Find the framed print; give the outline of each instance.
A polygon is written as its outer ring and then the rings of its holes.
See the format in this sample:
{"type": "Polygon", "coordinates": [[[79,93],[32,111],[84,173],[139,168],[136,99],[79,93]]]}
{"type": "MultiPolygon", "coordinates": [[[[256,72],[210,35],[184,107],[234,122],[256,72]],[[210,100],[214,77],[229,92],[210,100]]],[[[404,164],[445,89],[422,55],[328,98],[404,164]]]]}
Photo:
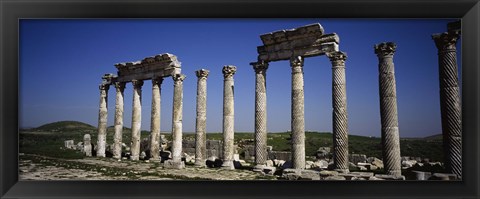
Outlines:
{"type": "Polygon", "coordinates": [[[478,182],[478,95],[479,1],[340,1],[332,2],[320,1],[204,2],[134,1],[41,1],[2,1],[0,5],[2,49],[0,121],[1,132],[0,191],[2,198],[89,198],[116,197],[120,198],[221,197],[349,198],[362,197],[376,198],[479,197],[478,182]]]}

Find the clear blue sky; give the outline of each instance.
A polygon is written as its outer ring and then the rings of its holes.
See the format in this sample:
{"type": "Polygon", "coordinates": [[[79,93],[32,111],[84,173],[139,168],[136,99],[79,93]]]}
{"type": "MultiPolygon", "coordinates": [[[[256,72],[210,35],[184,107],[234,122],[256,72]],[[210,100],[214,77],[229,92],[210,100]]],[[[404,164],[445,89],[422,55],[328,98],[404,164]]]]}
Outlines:
{"type": "MultiPolygon", "coordinates": [[[[257,59],[256,47],[262,44],[259,35],[277,30],[288,29],[319,22],[328,33],[336,32],[340,38],[340,50],[347,53],[346,70],[349,129],[350,134],[380,137],[380,119],[378,87],[378,60],[373,49],[374,44],[386,41],[395,41],[398,47],[394,58],[397,86],[399,128],[401,137],[420,137],[441,133],[437,52],[431,34],[446,31],[446,25],[451,19],[394,20],[388,19],[211,19],[87,20],[24,20],[20,21],[20,71],[19,93],[20,127],[35,127],[47,123],[65,120],[75,120],[97,126],[99,99],[99,84],[104,73],[116,73],[115,63],[141,60],[145,57],[165,53],[171,53],[177,56],[182,63],[182,72],[187,75],[184,86],[183,132],[195,132],[196,85],[197,79],[193,71],[203,68],[210,70],[207,86],[207,132],[222,132],[223,77],[221,73],[223,65],[234,65],[238,67],[235,76],[235,131],[240,132],[254,132],[254,72],[249,63],[257,59]]],[[[332,132],[331,64],[326,56],[305,58],[304,70],[305,90],[305,130],[332,132]]],[[[288,61],[271,62],[267,74],[268,132],[274,132],[290,130],[291,72],[288,61]]],[[[173,80],[169,78],[162,83],[161,131],[171,131],[173,80]]],[[[151,81],[145,81],[142,98],[142,130],[150,130],[151,81]]],[[[132,86],[128,83],[125,92],[125,106],[124,125],[131,127],[132,86]]],[[[109,89],[108,110],[108,126],[113,125],[115,105],[115,90],[113,86],[109,89]]]]}

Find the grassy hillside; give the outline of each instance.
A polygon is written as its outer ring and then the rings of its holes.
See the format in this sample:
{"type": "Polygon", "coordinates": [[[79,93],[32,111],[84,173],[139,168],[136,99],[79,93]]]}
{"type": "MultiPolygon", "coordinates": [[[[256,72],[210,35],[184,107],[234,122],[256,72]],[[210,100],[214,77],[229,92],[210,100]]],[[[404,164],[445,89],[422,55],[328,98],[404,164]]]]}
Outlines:
{"type": "MultiPolygon", "coordinates": [[[[35,131],[21,132],[20,137],[20,152],[31,153],[54,156],[63,156],[62,153],[70,153],[59,150],[64,145],[64,140],[73,139],[76,143],[83,140],[84,133],[90,133],[92,137],[92,142],[95,143],[97,139],[97,132],[96,128],[90,125],[79,122],[67,121],[62,121],[44,125],[33,130],[35,131]]],[[[417,138],[401,139],[400,143],[402,156],[412,156],[425,158],[429,158],[433,161],[443,161],[442,141],[441,136],[432,136],[425,138],[417,138]]],[[[382,156],[381,138],[349,135],[349,152],[359,154],[381,158],[382,156]]],[[[333,147],[332,140],[332,134],[325,132],[306,132],[306,156],[314,156],[319,147],[333,147]]],[[[290,132],[285,132],[281,133],[268,133],[267,145],[273,146],[273,150],[278,151],[290,151],[290,132]]],[[[235,143],[241,145],[253,145],[254,134],[247,132],[235,132],[235,143]]],[[[130,143],[131,133],[131,129],[124,127],[123,134],[123,143],[130,143]]],[[[222,140],[224,136],[220,133],[207,133],[207,139],[214,140],[222,140]]],[[[111,126],[107,128],[107,143],[113,143],[114,128],[111,126]]],[[[194,140],[196,134],[188,133],[184,133],[183,138],[189,140],[194,140]]],[[[149,131],[142,131],[141,135],[142,139],[148,137],[149,131]]],[[[161,132],[167,139],[171,140],[170,133],[161,132]]],[[[73,157],[79,157],[78,155],[70,154],[73,157]]]]}
{"type": "Polygon", "coordinates": [[[43,125],[33,129],[35,131],[50,131],[54,132],[63,131],[83,131],[94,130],[97,128],[88,124],[76,121],[58,121],[60,122],[56,122],[43,125]]]}

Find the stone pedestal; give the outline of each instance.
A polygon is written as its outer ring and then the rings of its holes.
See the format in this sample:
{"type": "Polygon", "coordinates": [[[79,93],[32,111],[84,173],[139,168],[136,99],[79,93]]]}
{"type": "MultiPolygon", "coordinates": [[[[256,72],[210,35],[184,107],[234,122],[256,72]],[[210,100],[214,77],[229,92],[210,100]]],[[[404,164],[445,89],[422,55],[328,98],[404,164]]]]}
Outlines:
{"type": "Polygon", "coordinates": [[[186,76],[182,74],[177,74],[172,76],[174,83],[173,103],[172,124],[172,145],[171,149],[172,153],[172,162],[181,162],[182,142],[182,126],[183,104],[183,81],[186,76]]]}
{"type": "Polygon", "coordinates": [[[132,129],[131,146],[131,154],[130,159],[133,160],[139,160],[140,150],[141,128],[141,92],[142,94],[141,86],[142,88],[144,82],[141,80],[133,80],[132,82],[134,90],[133,95],[132,121],[132,126],[131,124],[132,129]]]}
{"type": "Polygon", "coordinates": [[[385,171],[390,175],[397,176],[401,176],[401,162],[400,147],[398,123],[396,88],[396,83],[394,73],[393,55],[394,55],[396,48],[396,44],[392,42],[386,42],[374,46],[375,53],[377,54],[379,61],[379,79],[380,101],[382,142],[383,150],[383,160],[385,171]]]}
{"type": "Polygon", "coordinates": [[[442,130],[445,155],[445,165],[446,171],[458,175],[461,179],[462,173],[462,120],[460,94],[458,80],[458,70],[456,52],[456,43],[460,33],[453,31],[451,32],[433,35],[432,38],[434,39],[438,52],[439,69],[440,91],[441,113],[442,130]]]}
{"type": "Polygon", "coordinates": [[[196,117],[196,125],[195,148],[195,166],[205,167],[206,158],[207,154],[206,145],[206,112],[207,102],[206,104],[207,96],[207,78],[210,71],[203,69],[196,71],[196,76],[198,77],[197,86],[197,94],[196,117]]]}
{"type": "Polygon", "coordinates": [[[102,84],[99,86],[100,92],[100,104],[99,108],[98,125],[98,134],[97,149],[96,153],[97,157],[105,157],[106,143],[107,120],[108,113],[107,108],[108,94],[109,84],[102,84]]]}
{"type": "Polygon", "coordinates": [[[267,110],[266,79],[266,72],[268,68],[268,63],[261,61],[251,64],[255,71],[256,76],[255,97],[255,152],[255,165],[258,169],[262,169],[266,164],[266,160],[268,159],[267,146],[267,110]]]}
{"type": "Polygon", "coordinates": [[[90,134],[85,134],[84,137],[84,152],[87,157],[91,157],[92,155],[92,153],[91,138],[90,134]]]}
{"type": "Polygon", "coordinates": [[[224,66],[222,71],[224,76],[224,87],[223,110],[223,150],[223,162],[222,167],[228,169],[234,169],[233,159],[234,151],[234,91],[234,81],[233,77],[236,71],[236,66],[226,65],[228,66],[224,66]]]}
{"type": "Polygon", "coordinates": [[[293,169],[305,169],[305,136],[304,113],[304,91],[303,68],[303,57],[299,56],[291,58],[290,62],[292,70],[292,77],[291,110],[292,151],[292,163],[293,169]]]}
{"type": "Polygon", "coordinates": [[[150,151],[150,160],[153,161],[159,162],[160,160],[160,134],[161,128],[160,130],[161,118],[161,83],[162,85],[163,78],[158,77],[153,79],[152,80],[152,97],[151,120],[151,128],[150,151]]]}
{"type": "Polygon", "coordinates": [[[333,110],[332,114],[333,128],[333,151],[334,169],[340,172],[346,173],[349,171],[348,162],[349,164],[348,155],[348,126],[347,103],[346,88],[345,65],[345,61],[347,57],[345,53],[341,52],[335,52],[331,53],[326,53],[332,63],[332,104],[333,110]]]}
{"type": "Polygon", "coordinates": [[[117,159],[121,159],[122,145],[123,123],[124,101],[124,95],[125,83],[123,82],[115,82],[116,93],[116,97],[114,125],[114,138],[113,149],[112,154],[113,152],[113,158],[117,159]]]}
{"type": "Polygon", "coordinates": [[[169,169],[181,169],[185,168],[185,163],[182,161],[181,161],[168,160],[164,161],[164,168],[169,169]]]}

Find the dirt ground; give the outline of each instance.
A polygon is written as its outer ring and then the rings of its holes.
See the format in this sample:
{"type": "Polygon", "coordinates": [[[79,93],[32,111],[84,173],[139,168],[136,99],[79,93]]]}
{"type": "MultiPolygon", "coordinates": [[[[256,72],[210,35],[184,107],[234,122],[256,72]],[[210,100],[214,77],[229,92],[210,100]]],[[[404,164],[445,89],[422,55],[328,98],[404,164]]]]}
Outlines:
{"type": "Polygon", "coordinates": [[[272,176],[267,176],[247,170],[227,170],[215,168],[200,168],[188,165],[183,169],[179,170],[173,169],[164,169],[161,163],[157,163],[142,161],[134,161],[126,160],[118,161],[112,158],[106,158],[86,157],[83,159],[64,159],[28,154],[20,154],[19,159],[19,179],[22,180],[272,180],[276,178],[272,176]]]}

